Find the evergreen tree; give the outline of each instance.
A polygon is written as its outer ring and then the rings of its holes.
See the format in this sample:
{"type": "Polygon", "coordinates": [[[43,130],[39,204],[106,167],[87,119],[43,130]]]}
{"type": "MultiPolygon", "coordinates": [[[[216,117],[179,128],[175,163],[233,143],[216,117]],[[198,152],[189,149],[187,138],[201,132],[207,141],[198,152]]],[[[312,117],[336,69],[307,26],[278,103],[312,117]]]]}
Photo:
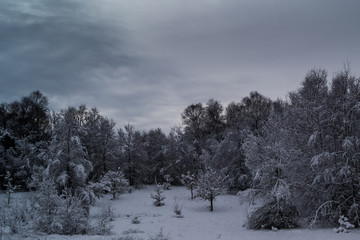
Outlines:
{"type": "Polygon", "coordinates": [[[112,198],[113,200],[117,199],[116,193],[117,194],[119,194],[126,190],[129,186],[129,182],[125,177],[122,171],[120,169],[116,171],[109,171],[105,174],[101,180],[101,182],[105,187],[106,190],[112,194],[112,198]]]}

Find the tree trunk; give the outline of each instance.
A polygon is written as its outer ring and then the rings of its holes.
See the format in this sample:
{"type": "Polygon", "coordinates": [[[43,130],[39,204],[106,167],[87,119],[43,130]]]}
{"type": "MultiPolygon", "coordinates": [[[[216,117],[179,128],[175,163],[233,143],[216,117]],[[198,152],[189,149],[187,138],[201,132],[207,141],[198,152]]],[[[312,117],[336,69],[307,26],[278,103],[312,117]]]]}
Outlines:
{"type": "Polygon", "coordinates": [[[213,209],[213,199],[211,196],[210,201],[210,210],[212,213],[213,209]]]}

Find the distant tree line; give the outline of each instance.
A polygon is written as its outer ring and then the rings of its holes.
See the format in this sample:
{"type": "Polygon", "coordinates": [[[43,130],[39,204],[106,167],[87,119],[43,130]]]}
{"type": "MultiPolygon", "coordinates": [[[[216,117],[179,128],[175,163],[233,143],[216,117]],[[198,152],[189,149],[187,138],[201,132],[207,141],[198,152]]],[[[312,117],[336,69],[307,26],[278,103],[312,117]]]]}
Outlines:
{"type": "Polygon", "coordinates": [[[17,189],[28,190],[36,189],[42,184],[35,185],[45,179],[52,182],[54,190],[60,195],[66,192],[67,196],[81,196],[83,205],[90,204],[98,186],[108,172],[122,171],[130,186],[139,187],[144,184],[160,183],[165,181],[165,175],[174,178],[173,184],[178,185],[182,184],[181,174],[200,175],[208,169],[214,169],[223,177],[223,185],[230,191],[236,192],[241,191],[264,197],[271,203],[286,207],[290,206],[303,219],[309,224],[334,223],[344,214],[355,225],[360,226],[360,80],[351,73],[349,67],[345,67],[328,82],[327,72],[322,69],[314,69],[309,71],[298,89],[288,94],[286,100],[272,100],[255,91],[237,102],[232,102],[224,108],[219,101],[212,99],[205,103],[190,104],[181,114],[183,125],[174,127],[168,135],[158,128],[147,131],[139,131],[129,124],[116,130],[114,121],[100,114],[98,109],[84,106],[69,107],[59,112],[50,112],[47,98],[40,91],[35,91],[17,101],[0,104],[0,189],[7,190],[6,175],[10,176],[17,189]]]}

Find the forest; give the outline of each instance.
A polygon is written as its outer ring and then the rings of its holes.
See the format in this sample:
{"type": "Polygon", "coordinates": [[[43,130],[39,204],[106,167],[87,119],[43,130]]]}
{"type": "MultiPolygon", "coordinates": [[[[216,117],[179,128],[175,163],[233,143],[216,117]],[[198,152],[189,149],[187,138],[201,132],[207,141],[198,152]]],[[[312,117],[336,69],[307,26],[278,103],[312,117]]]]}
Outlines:
{"type": "MultiPolygon", "coordinates": [[[[285,99],[272,100],[256,91],[251,92],[246,96],[225,106],[215,99],[189,105],[181,112],[182,125],[173,127],[170,133],[166,134],[159,128],[143,131],[130,124],[117,128],[114,121],[102,115],[100,109],[84,106],[71,106],[58,112],[50,111],[48,98],[37,90],[18,100],[0,105],[0,193],[6,195],[10,205],[13,192],[34,192],[32,219],[36,230],[50,234],[84,234],[88,232],[88,214],[90,205],[105,193],[111,193],[114,199],[123,191],[132,191],[146,185],[186,185],[191,191],[192,196],[206,199],[212,202],[217,195],[226,192],[250,202],[262,199],[262,204],[248,218],[248,228],[255,229],[338,226],[340,220],[344,222],[344,228],[360,227],[360,78],[351,72],[349,67],[345,67],[329,79],[326,69],[315,68],[307,72],[298,89],[288,93],[285,99]]],[[[11,225],[11,216],[4,211],[0,225],[11,225]]]]}

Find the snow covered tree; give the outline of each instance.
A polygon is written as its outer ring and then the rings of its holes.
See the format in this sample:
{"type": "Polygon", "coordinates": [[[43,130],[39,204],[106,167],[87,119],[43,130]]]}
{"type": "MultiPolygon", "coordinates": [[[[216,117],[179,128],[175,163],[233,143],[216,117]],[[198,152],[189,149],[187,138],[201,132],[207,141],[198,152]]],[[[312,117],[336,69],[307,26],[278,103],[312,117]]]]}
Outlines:
{"type": "Polygon", "coordinates": [[[86,148],[89,157],[89,161],[93,164],[94,168],[93,172],[90,174],[89,178],[93,181],[98,181],[107,171],[111,170],[115,170],[119,165],[115,162],[118,158],[117,147],[116,149],[117,141],[115,131],[114,129],[115,125],[114,121],[103,116],[99,112],[96,108],[92,108],[92,109],[86,112],[86,121],[83,127],[84,129],[84,134],[80,137],[86,148]]]}
{"type": "Polygon", "coordinates": [[[160,207],[164,205],[165,205],[164,200],[165,200],[165,196],[163,194],[164,190],[163,192],[163,186],[159,184],[156,184],[156,186],[154,192],[156,192],[151,194],[151,198],[153,198],[155,200],[153,204],[158,207],[160,207]]]}
{"type": "Polygon", "coordinates": [[[223,174],[227,176],[226,180],[224,182],[229,190],[244,190],[250,186],[251,180],[251,176],[250,172],[248,168],[245,164],[245,157],[244,150],[242,146],[249,133],[249,131],[233,129],[228,129],[224,135],[224,139],[220,142],[218,146],[215,150],[210,160],[211,166],[216,169],[219,169],[223,174]]]}
{"type": "MultiPolygon", "coordinates": [[[[315,205],[317,208],[316,213],[322,213],[321,217],[331,223],[335,223],[342,215],[348,218],[350,223],[360,227],[360,198],[359,194],[360,190],[360,170],[359,166],[360,140],[360,130],[359,126],[360,122],[360,79],[353,76],[347,66],[344,70],[336,74],[332,81],[331,88],[327,100],[328,105],[325,105],[329,113],[329,117],[319,130],[314,133],[309,140],[310,144],[309,148],[313,149],[311,157],[310,164],[313,176],[311,185],[318,200],[315,205]]],[[[314,221],[318,220],[315,216],[314,221]]]]}
{"type": "Polygon", "coordinates": [[[196,190],[196,196],[197,196],[205,200],[210,202],[210,211],[213,211],[213,201],[214,203],[216,197],[220,195],[222,195],[226,192],[226,188],[224,184],[225,177],[217,171],[211,168],[206,168],[205,172],[200,174],[198,178],[196,190]]]}
{"type": "Polygon", "coordinates": [[[77,192],[81,192],[85,189],[88,176],[91,171],[94,168],[88,158],[87,152],[79,136],[81,134],[83,121],[81,113],[81,108],[77,109],[70,106],[66,111],[63,111],[61,117],[54,127],[54,135],[48,150],[48,156],[49,160],[47,168],[45,170],[46,176],[52,176],[57,187],[59,194],[61,194],[64,189],[68,189],[74,194],[77,192]]]}
{"type": "Polygon", "coordinates": [[[114,200],[117,198],[116,195],[121,193],[129,187],[129,183],[127,179],[125,177],[123,172],[120,169],[116,171],[111,171],[111,170],[106,173],[101,180],[101,183],[105,186],[105,190],[106,190],[112,194],[112,199],[114,200]]]}
{"type": "Polygon", "coordinates": [[[181,183],[189,189],[191,193],[191,199],[194,199],[194,191],[197,185],[197,179],[195,173],[191,174],[189,170],[186,174],[181,174],[181,183]]]}
{"type": "Polygon", "coordinates": [[[89,222],[88,215],[88,209],[84,207],[84,201],[80,195],[74,195],[68,189],[64,189],[60,195],[58,192],[57,186],[52,177],[39,173],[39,175],[34,178],[32,186],[35,187],[36,191],[32,204],[34,208],[34,223],[37,230],[50,234],[62,234],[66,235],[83,234],[87,231],[89,222]]]}

